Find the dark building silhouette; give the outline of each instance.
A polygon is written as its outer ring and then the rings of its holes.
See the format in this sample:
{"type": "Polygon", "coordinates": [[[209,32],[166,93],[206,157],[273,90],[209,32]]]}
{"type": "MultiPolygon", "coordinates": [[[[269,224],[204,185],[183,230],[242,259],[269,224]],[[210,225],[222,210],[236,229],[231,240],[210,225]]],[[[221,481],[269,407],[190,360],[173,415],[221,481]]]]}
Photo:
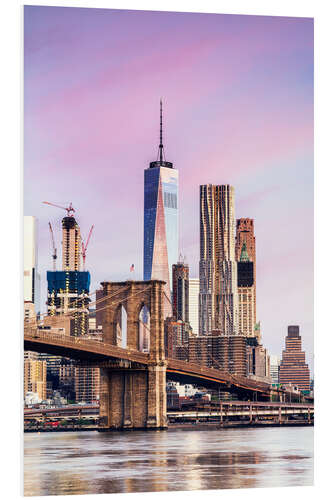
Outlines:
{"type": "Polygon", "coordinates": [[[173,264],[172,269],[172,292],[173,312],[173,316],[176,320],[180,320],[187,323],[189,322],[189,269],[188,265],[183,262],[178,262],[177,264],[173,264]]]}
{"type": "Polygon", "coordinates": [[[288,326],[288,334],[285,342],[286,348],[282,352],[282,359],[279,371],[279,383],[284,385],[289,384],[297,386],[300,390],[307,391],[310,389],[310,374],[308,366],[305,362],[305,352],[302,351],[301,338],[299,334],[299,326],[288,326]]]}

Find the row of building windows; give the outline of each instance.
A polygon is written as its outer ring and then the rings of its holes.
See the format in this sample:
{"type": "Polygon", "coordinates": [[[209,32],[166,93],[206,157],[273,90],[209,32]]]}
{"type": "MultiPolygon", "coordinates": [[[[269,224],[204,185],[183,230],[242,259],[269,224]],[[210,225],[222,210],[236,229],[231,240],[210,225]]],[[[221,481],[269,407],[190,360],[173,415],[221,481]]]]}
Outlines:
{"type": "Polygon", "coordinates": [[[163,195],[164,206],[167,208],[170,208],[177,209],[177,195],[174,193],[164,192],[163,195]]]}

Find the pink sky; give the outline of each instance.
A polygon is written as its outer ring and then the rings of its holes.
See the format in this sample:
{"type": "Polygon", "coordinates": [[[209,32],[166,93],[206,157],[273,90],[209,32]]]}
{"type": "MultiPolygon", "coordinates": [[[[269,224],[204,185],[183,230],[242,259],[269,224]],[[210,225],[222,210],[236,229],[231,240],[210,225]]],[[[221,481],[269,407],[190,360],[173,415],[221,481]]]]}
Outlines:
{"type": "Polygon", "coordinates": [[[61,242],[60,227],[62,211],[41,204],[44,199],[61,205],[73,201],[82,233],[85,238],[92,223],[95,227],[87,254],[87,265],[91,273],[93,289],[102,281],[128,278],[130,264],[135,263],[137,279],[142,279],[143,223],[143,171],[157,155],[159,98],[163,96],[165,113],[165,155],[179,171],[180,251],[187,256],[192,277],[198,277],[199,241],[199,184],[231,184],[235,187],[236,217],[254,217],[257,246],[257,317],[261,320],[263,339],[271,354],[281,354],[288,324],[299,324],[308,361],[312,367],[313,343],[313,19],[223,15],[124,11],[114,10],[28,6],[25,11],[25,213],[39,218],[39,266],[42,277],[43,301],[46,295],[46,270],[52,268],[48,220],[54,225],[59,251],[61,242]]]}

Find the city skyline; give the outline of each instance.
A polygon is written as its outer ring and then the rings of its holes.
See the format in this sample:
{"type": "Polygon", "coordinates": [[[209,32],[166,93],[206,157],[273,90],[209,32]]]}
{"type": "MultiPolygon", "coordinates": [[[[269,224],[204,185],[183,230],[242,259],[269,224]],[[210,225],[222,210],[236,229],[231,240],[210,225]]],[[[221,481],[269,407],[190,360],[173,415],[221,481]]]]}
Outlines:
{"type": "Polygon", "coordinates": [[[313,327],[312,300],[313,278],[312,251],[313,247],[312,212],[312,20],[278,18],[265,20],[262,30],[276,58],[277,68],[267,59],[269,50],[258,45],[258,39],[243,37],[236,44],[233,36],[238,32],[254,35],[261,18],[247,19],[241,16],[201,15],[208,21],[199,27],[206,42],[200,45],[193,35],[198,21],[190,14],[181,14],[182,20],[187,19],[186,39],[181,22],[175,25],[175,39],[170,41],[163,68],[154,64],[157,55],[148,42],[152,34],[143,31],[163,15],[164,22],[157,48],[166,45],[168,24],[175,20],[173,13],[140,13],[145,22],[134,26],[129,50],[133,52],[137,42],[143,55],[143,69],[154,68],[161,76],[172,67],[173,52],[177,49],[176,68],[182,75],[182,86],[173,81],[159,83],[154,77],[150,83],[142,74],[120,91],[121,81],[135,65],[135,54],[125,69],[115,55],[115,37],[106,30],[114,15],[119,25],[116,36],[119,43],[126,43],[120,32],[121,22],[131,22],[131,12],[104,11],[106,18],[100,19],[94,10],[89,8],[89,26],[85,24],[84,9],[65,9],[35,8],[26,9],[26,54],[30,66],[26,77],[26,140],[25,213],[39,218],[39,270],[44,294],[47,270],[52,264],[47,222],[52,220],[60,248],[59,228],[63,213],[41,205],[43,198],[58,203],[73,202],[84,238],[92,222],[96,228],[87,256],[87,268],[92,274],[92,289],[105,279],[127,279],[132,261],[141,279],[143,212],[143,172],[157,143],[156,105],[161,94],[166,104],[167,154],[176,164],[180,175],[180,249],[187,256],[191,277],[198,277],[199,231],[199,183],[231,184],[235,186],[236,217],[250,217],[255,219],[257,246],[257,317],[262,323],[263,342],[272,354],[280,354],[286,324],[301,324],[307,358],[311,366],[313,327]],[[81,16],[84,28],[79,32],[91,57],[94,53],[88,42],[102,22],[101,39],[106,43],[116,68],[108,66],[101,56],[89,70],[88,84],[81,85],[71,72],[69,63],[72,57],[82,72],[88,61],[75,60],[80,54],[74,38],[76,16],[81,16]],[[228,37],[236,47],[230,46],[228,50],[242,56],[244,65],[233,66],[232,58],[226,58],[210,79],[202,74],[203,66],[212,64],[217,53],[223,54],[224,42],[228,37]],[[242,89],[234,86],[241,66],[253,92],[248,103],[242,89]],[[34,20],[42,18],[53,34],[51,41],[45,38],[45,27],[36,30],[34,20]],[[51,54],[53,58],[48,75],[41,77],[38,70],[51,54]],[[198,77],[200,92],[191,87],[187,93],[186,82],[193,77],[192,71],[198,77]],[[220,79],[221,88],[213,82],[225,68],[230,79],[220,79]],[[219,39],[218,27],[226,19],[228,23],[219,39]],[[261,72],[261,81],[256,82],[255,61],[261,72]],[[245,41],[250,54],[248,62],[243,52],[245,41]],[[126,131],[115,128],[120,120],[126,131]],[[47,89],[48,78],[53,77],[53,85],[47,89]],[[118,228],[113,236],[106,227],[118,228]],[[64,187],[63,177],[70,172],[68,181],[64,187]],[[115,97],[127,105],[114,104],[115,97]],[[29,39],[29,26],[36,32],[29,39]],[[63,44],[60,35],[65,33],[67,42],[63,44]],[[63,66],[59,66],[59,56],[64,57],[63,66]],[[62,84],[65,68],[68,77],[62,84]],[[84,112],[89,121],[82,122],[84,112]],[[82,133],[73,124],[80,124],[82,133]]]}

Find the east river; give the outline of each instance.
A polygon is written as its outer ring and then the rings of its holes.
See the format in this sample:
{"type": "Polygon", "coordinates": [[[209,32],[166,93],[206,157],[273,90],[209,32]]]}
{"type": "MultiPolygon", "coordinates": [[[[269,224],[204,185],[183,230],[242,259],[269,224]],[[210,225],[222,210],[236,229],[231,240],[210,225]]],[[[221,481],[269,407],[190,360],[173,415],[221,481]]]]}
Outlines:
{"type": "Polygon", "coordinates": [[[24,435],[24,495],[29,496],[38,495],[83,494],[194,490],[207,489],[244,488],[311,485],[313,481],[313,427],[254,428],[211,430],[177,430],[97,433],[93,431],[84,432],[29,433],[24,435]]]}

